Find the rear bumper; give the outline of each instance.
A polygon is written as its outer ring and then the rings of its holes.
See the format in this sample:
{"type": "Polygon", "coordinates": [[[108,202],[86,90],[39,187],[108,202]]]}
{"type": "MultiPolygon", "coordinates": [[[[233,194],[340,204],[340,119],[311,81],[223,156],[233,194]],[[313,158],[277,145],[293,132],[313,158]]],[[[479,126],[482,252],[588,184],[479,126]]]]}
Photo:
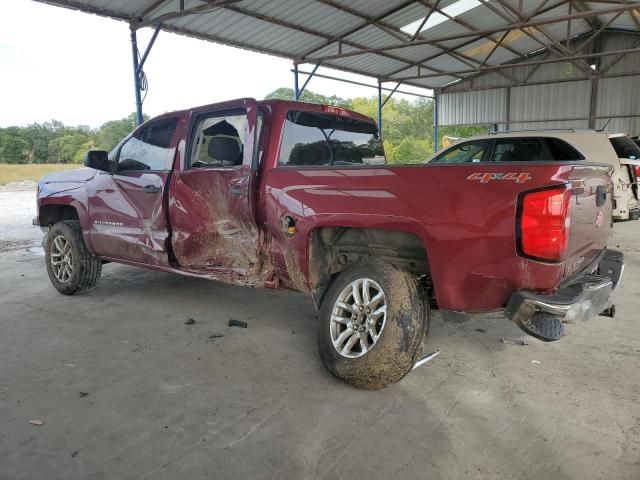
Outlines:
{"type": "Polygon", "coordinates": [[[588,319],[598,315],[607,308],[610,298],[619,282],[624,269],[623,254],[614,250],[606,250],[599,262],[591,269],[568,284],[561,286],[554,294],[544,295],[524,290],[518,291],[513,294],[505,310],[506,316],[528,333],[545,341],[557,340],[563,335],[563,323],[572,323],[588,319]]]}

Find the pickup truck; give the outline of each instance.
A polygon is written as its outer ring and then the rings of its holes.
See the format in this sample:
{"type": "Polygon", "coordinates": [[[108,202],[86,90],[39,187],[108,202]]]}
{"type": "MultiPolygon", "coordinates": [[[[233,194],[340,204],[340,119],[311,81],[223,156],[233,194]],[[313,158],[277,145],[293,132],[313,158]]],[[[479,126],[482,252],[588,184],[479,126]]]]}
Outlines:
{"type": "MultiPolygon", "coordinates": [[[[430,307],[466,312],[502,311],[525,331],[543,340],[558,340],[566,323],[593,317],[605,309],[622,272],[622,255],[606,248],[611,221],[610,166],[584,154],[531,162],[488,162],[483,149],[494,148],[490,141],[464,149],[456,161],[411,165],[387,165],[375,122],[369,118],[341,108],[297,102],[242,99],[161,115],[141,125],[110,152],[88,151],[84,169],[46,176],[39,183],[37,224],[45,229],[46,268],[53,286],[67,296],[94,287],[105,263],[114,262],[253,287],[286,288],[310,293],[318,312],[318,347],[322,362],[332,374],[359,388],[378,389],[402,379],[418,363],[429,326],[430,307]]],[[[558,150],[572,153],[573,147],[559,140],[558,150]]]]}

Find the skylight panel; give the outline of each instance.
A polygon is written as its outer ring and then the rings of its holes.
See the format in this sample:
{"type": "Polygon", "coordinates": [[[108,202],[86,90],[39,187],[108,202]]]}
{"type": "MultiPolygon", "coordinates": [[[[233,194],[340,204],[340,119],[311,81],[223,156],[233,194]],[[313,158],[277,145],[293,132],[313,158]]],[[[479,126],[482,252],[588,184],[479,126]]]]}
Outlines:
{"type": "MultiPolygon", "coordinates": [[[[443,12],[454,18],[482,4],[477,0],[458,0],[458,1],[442,9],[443,12]]],[[[432,28],[448,20],[447,16],[434,11],[423,26],[420,31],[423,32],[428,29],[432,28]]],[[[423,17],[401,28],[406,33],[413,35],[423,22],[424,18],[423,17]]]]}

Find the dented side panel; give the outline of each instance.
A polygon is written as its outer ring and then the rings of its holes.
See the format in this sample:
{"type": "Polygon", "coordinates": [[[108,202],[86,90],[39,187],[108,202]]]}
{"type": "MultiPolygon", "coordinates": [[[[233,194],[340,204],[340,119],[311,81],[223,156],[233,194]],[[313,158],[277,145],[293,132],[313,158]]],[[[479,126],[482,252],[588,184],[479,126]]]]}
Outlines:
{"type": "Polygon", "coordinates": [[[169,172],[129,172],[117,174],[98,174],[87,186],[91,224],[87,230],[94,253],[100,256],[111,257],[153,265],[168,265],[168,227],[163,206],[163,196],[169,172]],[[159,190],[155,193],[145,193],[143,188],[151,185],[159,190]]]}

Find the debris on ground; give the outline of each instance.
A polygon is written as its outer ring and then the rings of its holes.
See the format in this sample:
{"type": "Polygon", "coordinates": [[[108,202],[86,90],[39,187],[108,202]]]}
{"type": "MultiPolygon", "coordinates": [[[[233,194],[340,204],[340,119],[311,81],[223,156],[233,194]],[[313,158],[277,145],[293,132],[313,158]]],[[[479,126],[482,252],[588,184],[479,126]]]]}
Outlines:
{"type": "Polygon", "coordinates": [[[80,398],[83,398],[88,396],[89,394],[88,392],[80,391],[79,394],[80,398]]]}
{"type": "Polygon", "coordinates": [[[183,323],[186,325],[192,325],[196,323],[195,319],[191,318],[189,318],[183,323]]]}
{"type": "Polygon", "coordinates": [[[476,328],[475,331],[481,333],[486,333],[487,331],[486,329],[480,328],[476,328]]]}
{"type": "Polygon", "coordinates": [[[500,341],[505,344],[509,344],[523,346],[524,346],[529,344],[523,340],[515,339],[504,338],[500,338],[500,341]]]}
{"type": "Polygon", "coordinates": [[[73,458],[77,456],[79,452],[77,451],[73,451],[75,452],[72,452],[70,456],[73,458]]]}
{"type": "Polygon", "coordinates": [[[541,364],[541,362],[537,360],[531,360],[531,363],[534,364],[541,364]]]}
{"type": "Polygon", "coordinates": [[[29,421],[29,424],[37,426],[41,426],[43,425],[43,421],[36,419],[34,419],[29,421]]]}
{"type": "Polygon", "coordinates": [[[222,333],[213,333],[209,335],[209,339],[215,339],[219,338],[224,337],[224,334],[222,333]]]}
{"type": "Polygon", "coordinates": [[[242,328],[247,328],[248,325],[247,322],[242,321],[233,319],[229,319],[228,324],[229,328],[230,327],[236,326],[242,328]]]}

